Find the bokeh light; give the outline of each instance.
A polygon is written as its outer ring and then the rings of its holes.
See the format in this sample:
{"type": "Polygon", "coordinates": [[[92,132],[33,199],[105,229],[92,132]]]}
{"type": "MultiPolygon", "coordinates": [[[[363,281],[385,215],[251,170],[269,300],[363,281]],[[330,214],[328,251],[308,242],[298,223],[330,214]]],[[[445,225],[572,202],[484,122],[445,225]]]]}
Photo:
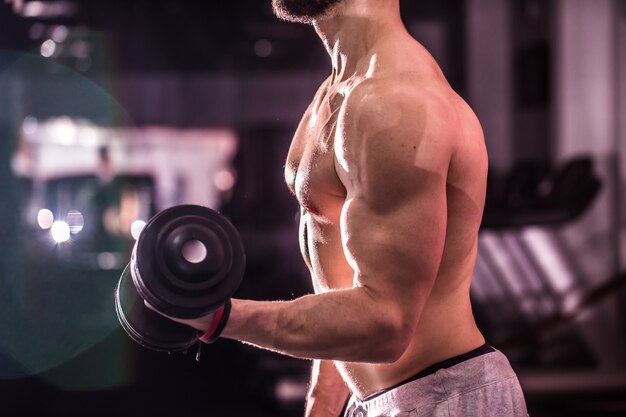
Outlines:
{"type": "Polygon", "coordinates": [[[73,144],[76,140],[77,132],[77,128],[76,124],[73,119],[67,116],[62,116],[55,119],[53,123],[47,123],[47,131],[53,141],[59,144],[68,145],[73,144]]]}
{"type": "Polygon", "coordinates": [[[45,4],[41,1],[29,1],[28,3],[24,4],[21,13],[25,17],[35,17],[39,16],[43,13],[45,9],[45,4]]]}
{"type": "Polygon", "coordinates": [[[131,231],[131,236],[136,240],[138,239],[140,235],[146,224],[146,222],[142,220],[136,220],[131,224],[130,233],[131,231]]]}
{"type": "Polygon", "coordinates": [[[54,215],[52,211],[48,209],[44,208],[43,208],[38,211],[37,218],[37,222],[40,228],[46,230],[51,228],[54,222],[54,215]]]}
{"type": "Polygon", "coordinates": [[[261,39],[257,41],[256,41],[254,45],[254,49],[255,53],[258,57],[265,58],[271,55],[273,48],[272,44],[269,40],[265,39],[261,39]]]}
{"type": "Polygon", "coordinates": [[[44,57],[48,58],[53,56],[56,50],[56,44],[52,39],[48,39],[42,43],[40,50],[40,54],[44,57]]]}
{"type": "Polygon", "coordinates": [[[103,252],[97,255],[97,261],[98,267],[104,270],[110,270],[118,268],[121,266],[118,257],[114,253],[108,252],[103,252]]]}
{"type": "Polygon", "coordinates": [[[66,222],[62,221],[57,221],[52,224],[50,231],[53,239],[56,243],[62,243],[67,242],[70,238],[70,226],[66,222]]]}
{"type": "Polygon", "coordinates": [[[66,221],[68,225],[71,234],[76,234],[80,232],[83,228],[85,223],[83,214],[76,210],[70,210],[66,216],[66,221]]]}
{"type": "Polygon", "coordinates": [[[25,135],[31,135],[35,134],[38,128],[38,119],[32,116],[26,116],[23,121],[22,125],[22,129],[25,135]]]}
{"type": "Polygon", "coordinates": [[[228,191],[234,186],[235,182],[235,178],[232,172],[228,170],[222,170],[215,174],[214,181],[215,186],[221,191],[228,191]]]}
{"type": "Polygon", "coordinates": [[[63,42],[65,41],[67,37],[69,32],[67,27],[62,25],[60,25],[55,27],[52,31],[51,37],[54,42],[59,43],[63,42]]]}
{"type": "Polygon", "coordinates": [[[91,48],[89,43],[83,40],[78,40],[73,42],[70,46],[70,54],[77,58],[88,58],[91,48]]]}

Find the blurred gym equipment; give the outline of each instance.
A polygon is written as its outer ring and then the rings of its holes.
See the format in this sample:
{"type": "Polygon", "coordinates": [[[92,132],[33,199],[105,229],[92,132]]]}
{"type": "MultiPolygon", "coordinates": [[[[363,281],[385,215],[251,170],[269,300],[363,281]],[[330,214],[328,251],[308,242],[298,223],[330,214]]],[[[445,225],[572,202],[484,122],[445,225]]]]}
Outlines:
{"type": "Polygon", "coordinates": [[[591,393],[604,389],[622,389],[626,384],[626,345],[619,311],[616,301],[626,290],[626,272],[609,277],[597,285],[588,284],[578,264],[556,232],[559,228],[578,220],[590,209],[601,189],[601,184],[590,158],[581,157],[570,161],[553,171],[533,164],[520,164],[503,178],[491,179],[482,229],[479,238],[479,249],[472,291],[472,298],[476,315],[488,339],[508,354],[513,363],[521,363],[533,375],[524,380],[524,370],[520,378],[528,391],[544,390],[548,379],[551,391],[579,390],[591,393]],[[565,370],[581,372],[574,378],[565,370]]]}

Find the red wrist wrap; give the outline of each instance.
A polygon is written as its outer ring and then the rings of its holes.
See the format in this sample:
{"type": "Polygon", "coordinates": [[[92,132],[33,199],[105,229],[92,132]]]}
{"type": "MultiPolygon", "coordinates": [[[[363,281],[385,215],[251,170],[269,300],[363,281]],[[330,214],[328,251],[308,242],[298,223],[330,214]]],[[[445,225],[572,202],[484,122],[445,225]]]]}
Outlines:
{"type": "Polygon", "coordinates": [[[217,340],[225,327],[230,313],[231,305],[230,299],[223,306],[218,309],[208,329],[202,334],[198,336],[199,340],[205,343],[212,343],[217,340]]]}

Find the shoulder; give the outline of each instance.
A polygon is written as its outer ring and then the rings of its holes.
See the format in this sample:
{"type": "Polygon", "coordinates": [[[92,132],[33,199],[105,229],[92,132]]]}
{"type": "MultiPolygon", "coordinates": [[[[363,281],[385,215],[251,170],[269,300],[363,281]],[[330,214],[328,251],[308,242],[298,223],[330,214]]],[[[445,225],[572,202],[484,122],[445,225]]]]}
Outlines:
{"type": "Polygon", "coordinates": [[[390,116],[411,113],[415,115],[419,115],[427,101],[424,92],[419,90],[418,82],[414,77],[406,76],[400,77],[396,76],[392,78],[373,78],[365,79],[357,84],[346,97],[345,108],[354,117],[354,122],[376,122],[381,117],[388,121],[390,116]]]}
{"type": "Polygon", "coordinates": [[[456,96],[449,86],[440,80],[426,79],[419,74],[405,73],[386,78],[365,80],[356,86],[346,98],[344,117],[348,128],[368,131],[388,128],[399,129],[413,132],[414,137],[417,133],[429,133],[441,136],[450,132],[457,122],[457,115],[456,96]]]}
{"type": "Polygon", "coordinates": [[[413,162],[424,159],[423,163],[445,165],[454,143],[454,125],[456,124],[457,112],[447,86],[431,80],[426,80],[418,74],[407,73],[390,77],[366,79],[353,88],[346,98],[345,104],[341,117],[343,137],[342,146],[345,150],[353,149],[360,155],[371,153],[388,155],[395,161],[403,159],[397,155],[411,150],[413,162]]]}

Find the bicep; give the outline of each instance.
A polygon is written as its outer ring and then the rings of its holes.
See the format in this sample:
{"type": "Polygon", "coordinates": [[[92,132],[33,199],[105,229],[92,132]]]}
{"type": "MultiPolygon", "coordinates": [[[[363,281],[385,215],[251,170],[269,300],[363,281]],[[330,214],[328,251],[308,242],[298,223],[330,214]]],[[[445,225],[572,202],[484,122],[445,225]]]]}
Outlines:
{"type": "Polygon", "coordinates": [[[386,196],[384,201],[373,202],[361,195],[347,199],[342,211],[341,224],[345,255],[355,272],[355,286],[363,287],[381,302],[388,301],[403,308],[402,313],[418,314],[425,302],[433,285],[441,259],[445,238],[447,212],[445,194],[445,179],[434,174],[414,173],[420,176],[419,187],[409,195],[386,196]]]}
{"type": "Polygon", "coordinates": [[[337,159],[337,171],[346,189],[347,197],[342,211],[341,227],[345,256],[354,270],[354,286],[363,289],[377,305],[384,305],[376,311],[393,319],[399,318],[403,328],[415,326],[434,284],[442,258],[446,235],[447,219],[446,183],[449,165],[455,142],[454,132],[449,129],[449,118],[454,116],[454,112],[439,95],[419,89],[403,88],[383,82],[363,89],[350,97],[340,120],[345,132],[335,144],[337,159]]]}
{"type": "Polygon", "coordinates": [[[418,317],[434,284],[442,256],[445,241],[447,216],[446,187],[447,173],[450,157],[446,139],[427,129],[421,129],[419,122],[407,122],[396,125],[369,129],[375,133],[369,134],[367,129],[358,132],[361,139],[357,146],[347,146],[343,178],[347,193],[347,198],[342,211],[341,226],[345,255],[355,272],[355,286],[363,287],[379,301],[388,303],[391,308],[398,306],[402,309],[400,313],[413,318],[418,317]]]}

